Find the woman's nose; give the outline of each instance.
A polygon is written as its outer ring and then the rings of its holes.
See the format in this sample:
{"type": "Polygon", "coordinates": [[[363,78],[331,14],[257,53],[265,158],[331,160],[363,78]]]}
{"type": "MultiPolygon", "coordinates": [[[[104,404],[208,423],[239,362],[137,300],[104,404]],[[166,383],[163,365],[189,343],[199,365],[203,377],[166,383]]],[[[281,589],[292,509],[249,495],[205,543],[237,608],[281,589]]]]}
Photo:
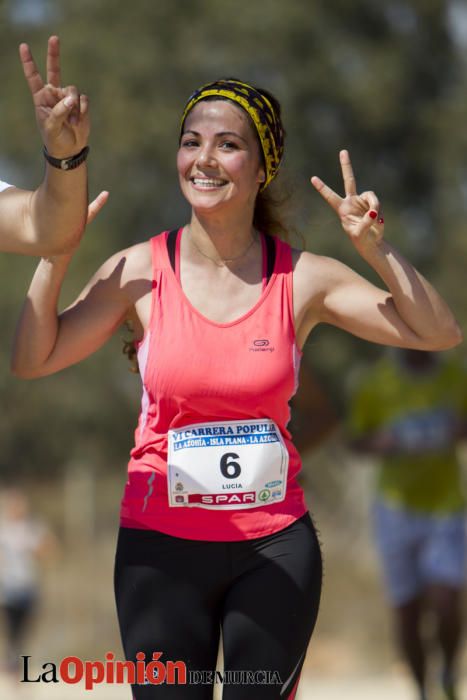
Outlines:
{"type": "Polygon", "coordinates": [[[207,144],[201,148],[198,154],[198,164],[206,166],[216,164],[216,160],[215,155],[211,146],[207,144]]]}

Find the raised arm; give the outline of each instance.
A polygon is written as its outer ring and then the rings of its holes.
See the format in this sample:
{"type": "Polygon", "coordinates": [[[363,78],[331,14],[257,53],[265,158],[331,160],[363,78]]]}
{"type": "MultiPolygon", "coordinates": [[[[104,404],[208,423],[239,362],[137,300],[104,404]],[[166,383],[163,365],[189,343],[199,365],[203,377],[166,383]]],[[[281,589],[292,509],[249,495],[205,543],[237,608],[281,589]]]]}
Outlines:
{"type": "Polygon", "coordinates": [[[378,274],[387,289],[380,289],[338,261],[306,254],[299,267],[301,277],[314,280],[308,284],[309,293],[305,302],[309,328],[321,321],[335,325],[367,340],[384,344],[426,350],[441,350],[453,347],[461,342],[462,334],[456,321],[448,306],[431,284],[392,246],[383,239],[384,223],[377,197],[373,192],[358,193],[348,151],[341,151],[340,158],[344,181],[345,197],[341,197],[316,177],[311,178],[313,185],[338,215],[344,229],[357,251],[378,274]]]}
{"type": "Polygon", "coordinates": [[[67,160],[69,165],[81,164],[68,170],[55,167],[45,160],[45,176],[38,189],[33,192],[11,187],[0,193],[0,251],[34,255],[51,255],[71,251],[78,243],[86,224],[87,196],[87,173],[84,161],[89,134],[88,97],[80,94],[75,86],[60,87],[60,58],[58,37],[52,35],[48,42],[47,65],[47,83],[43,81],[27,44],[21,44],[19,51],[25,77],[32,96],[38,126],[43,144],[53,159],[67,160]],[[69,158],[80,155],[77,159],[70,162],[69,158]]]}
{"type": "MultiPolygon", "coordinates": [[[[106,261],[89,282],[73,304],[59,314],[57,308],[61,287],[72,256],[68,254],[41,260],[36,270],[25,301],[17,327],[12,355],[11,367],[14,374],[22,378],[35,378],[56,372],[83,359],[101,347],[129,314],[135,297],[143,287],[150,290],[150,283],[141,285],[139,280],[133,280],[135,264],[138,260],[138,245],[131,249],[116,254],[106,261]]],[[[90,218],[105,203],[106,193],[102,193],[90,208],[90,218]]]]}

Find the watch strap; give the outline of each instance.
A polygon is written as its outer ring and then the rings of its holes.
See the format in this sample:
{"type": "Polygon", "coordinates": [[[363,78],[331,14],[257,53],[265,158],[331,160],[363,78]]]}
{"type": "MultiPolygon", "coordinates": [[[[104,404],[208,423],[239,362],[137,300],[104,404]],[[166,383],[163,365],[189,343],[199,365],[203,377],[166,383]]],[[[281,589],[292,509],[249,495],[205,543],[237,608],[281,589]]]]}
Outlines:
{"type": "Polygon", "coordinates": [[[75,169],[85,161],[89,152],[89,146],[84,147],[80,152],[72,156],[65,158],[55,158],[49,154],[46,147],[44,145],[43,153],[48,163],[54,167],[65,171],[75,169]]]}

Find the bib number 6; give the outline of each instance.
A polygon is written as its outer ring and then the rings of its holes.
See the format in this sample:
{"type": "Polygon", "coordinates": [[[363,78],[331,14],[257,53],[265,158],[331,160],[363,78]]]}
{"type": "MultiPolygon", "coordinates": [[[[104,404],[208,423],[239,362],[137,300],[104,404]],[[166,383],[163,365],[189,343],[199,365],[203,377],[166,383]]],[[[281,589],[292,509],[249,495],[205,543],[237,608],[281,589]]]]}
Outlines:
{"type": "Polygon", "coordinates": [[[233,461],[229,461],[229,459],[238,459],[240,455],[233,453],[227,453],[222,456],[220,462],[220,468],[222,475],[226,478],[230,479],[234,479],[238,478],[241,472],[241,468],[238,462],[233,461]]]}

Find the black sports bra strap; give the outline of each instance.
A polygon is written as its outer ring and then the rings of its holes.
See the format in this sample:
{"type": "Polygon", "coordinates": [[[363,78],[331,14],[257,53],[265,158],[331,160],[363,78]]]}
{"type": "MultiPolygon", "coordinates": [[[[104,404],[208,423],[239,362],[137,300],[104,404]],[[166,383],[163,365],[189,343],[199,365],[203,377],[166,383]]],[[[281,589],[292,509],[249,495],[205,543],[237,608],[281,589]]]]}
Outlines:
{"type": "MultiPolygon", "coordinates": [[[[273,272],[275,263],[276,249],[274,238],[272,236],[265,234],[266,252],[267,261],[266,272],[267,282],[269,282],[273,272]]],[[[176,245],[178,229],[172,229],[167,236],[167,247],[170,263],[173,270],[175,271],[176,245]]]]}
{"type": "Polygon", "coordinates": [[[267,284],[271,277],[274,270],[275,263],[276,251],[275,241],[273,237],[267,234],[264,234],[266,246],[266,251],[267,261],[266,272],[267,284]]]}
{"type": "Polygon", "coordinates": [[[167,239],[167,249],[171,266],[175,273],[176,246],[178,229],[174,229],[169,232],[167,239]]]}

